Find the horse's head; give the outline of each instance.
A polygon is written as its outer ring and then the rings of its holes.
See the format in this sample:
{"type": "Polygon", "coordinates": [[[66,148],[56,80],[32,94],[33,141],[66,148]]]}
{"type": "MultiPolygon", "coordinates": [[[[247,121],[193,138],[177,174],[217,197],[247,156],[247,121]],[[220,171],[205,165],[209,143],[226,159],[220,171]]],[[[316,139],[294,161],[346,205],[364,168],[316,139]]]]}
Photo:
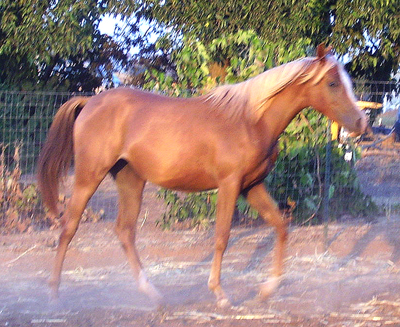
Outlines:
{"type": "Polygon", "coordinates": [[[343,126],[351,132],[356,135],[362,134],[365,130],[367,126],[366,114],[358,108],[352,88],[352,83],[348,75],[341,64],[331,55],[330,48],[326,49],[324,45],[320,45],[317,50],[316,67],[314,71],[315,76],[313,85],[311,88],[310,100],[311,106],[339,124],[343,126]]]}

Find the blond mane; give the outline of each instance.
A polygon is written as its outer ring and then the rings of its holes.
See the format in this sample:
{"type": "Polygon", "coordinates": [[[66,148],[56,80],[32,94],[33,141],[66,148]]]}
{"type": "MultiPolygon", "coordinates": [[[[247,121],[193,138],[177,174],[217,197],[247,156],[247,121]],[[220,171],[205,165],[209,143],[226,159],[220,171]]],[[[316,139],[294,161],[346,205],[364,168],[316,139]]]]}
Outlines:
{"type": "Polygon", "coordinates": [[[338,63],[331,55],[324,60],[324,64],[320,66],[321,60],[317,58],[305,58],[290,62],[266,71],[246,81],[237,84],[225,85],[216,88],[205,96],[205,101],[212,103],[212,108],[224,114],[230,119],[238,119],[247,118],[257,122],[261,117],[267,108],[266,103],[288,86],[294,83],[302,84],[312,79],[314,84],[318,83],[329,70],[338,63]]]}

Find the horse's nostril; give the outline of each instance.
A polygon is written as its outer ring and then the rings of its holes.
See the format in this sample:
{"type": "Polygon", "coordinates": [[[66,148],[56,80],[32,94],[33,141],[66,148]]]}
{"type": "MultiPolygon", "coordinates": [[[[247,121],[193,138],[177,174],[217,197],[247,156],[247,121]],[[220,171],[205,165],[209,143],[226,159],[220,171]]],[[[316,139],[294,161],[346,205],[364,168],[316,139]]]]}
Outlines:
{"type": "Polygon", "coordinates": [[[362,133],[364,133],[367,127],[367,121],[365,117],[364,116],[362,117],[358,119],[357,118],[356,124],[356,128],[362,133]]]}
{"type": "Polygon", "coordinates": [[[356,124],[356,128],[359,130],[361,130],[362,126],[362,118],[358,118],[360,119],[357,119],[356,124]]]}

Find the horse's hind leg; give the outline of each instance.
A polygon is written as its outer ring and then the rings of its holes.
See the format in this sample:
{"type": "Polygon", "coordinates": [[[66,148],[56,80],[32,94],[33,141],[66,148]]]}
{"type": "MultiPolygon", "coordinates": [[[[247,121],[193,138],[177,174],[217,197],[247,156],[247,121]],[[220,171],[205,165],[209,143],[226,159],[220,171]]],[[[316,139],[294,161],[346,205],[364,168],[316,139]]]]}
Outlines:
{"type": "Polygon", "coordinates": [[[277,238],[275,246],[275,257],[273,265],[272,275],[269,280],[261,285],[260,292],[261,297],[265,298],[271,294],[279,285],[283,271],[283,266],[284,254],[287,237],[287,222],[283,217],[274,201],[266,190],[262,183],[253,187],[244,194],[251,207],[258,211],[258,212],[265,221],[276,228],[277,238]]]}
{"type": "Polygon", "coordinates": [[[90,198],[93,194],[104,176],[89,179],[87,173],[80,173],[77,171],[75,176],[75,180],[71,197],[68,203],[67,208],[62,218],[62,229],[56,254],[53,269],[49,281],[49,285],[51,289],[51,294],[52,298],[58,298],[58,291],[61,278],[61,273],[63,264],[68,246],[76,232],[83,212],[90,198]]]}
{"type": "Polygon", "coordinates": [[[153,285],[148,280],[143,270],[135,244],[137,219],[139,215],[145,181],[138,177],[129,165],[127,165],[115,176],[119,194],[119,211],[116,226],[116,232],[121,242],[123,249],[126,254],[134,275],[139,290],[149,296],[152,301],[158,304],[162,301],[162,297],[153,285]]]}

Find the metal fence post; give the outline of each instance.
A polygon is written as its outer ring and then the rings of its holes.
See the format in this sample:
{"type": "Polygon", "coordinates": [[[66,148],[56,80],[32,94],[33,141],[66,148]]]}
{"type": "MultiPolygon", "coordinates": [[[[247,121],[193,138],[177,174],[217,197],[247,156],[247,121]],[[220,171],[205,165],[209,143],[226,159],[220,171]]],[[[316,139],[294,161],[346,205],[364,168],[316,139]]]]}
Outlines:
{"type": "Polygon", "coordinates": [[[324,233],[324,249],[326,252],[328,245],[328,234],[329,212],[329,204],[330,200],[329,193],[330,188],[331,166],[331,160],[332,144],[331,127],[332,123],[331,120],[328,120],[326,136],[327,138],[326,148],[325,165],[324,183],[323,202],[323,211],[324,233]]]}

